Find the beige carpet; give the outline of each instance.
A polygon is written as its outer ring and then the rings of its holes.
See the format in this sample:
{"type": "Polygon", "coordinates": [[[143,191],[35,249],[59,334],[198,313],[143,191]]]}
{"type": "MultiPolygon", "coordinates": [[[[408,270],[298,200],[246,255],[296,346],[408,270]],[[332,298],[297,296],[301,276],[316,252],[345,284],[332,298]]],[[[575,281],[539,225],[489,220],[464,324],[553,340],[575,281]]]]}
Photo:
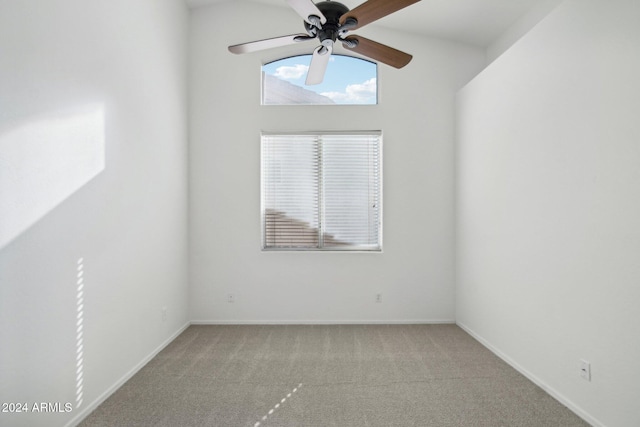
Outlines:
{"type": "Polygon", "coordinates": [[[270,427],[274,426],[319,427],[399,426],[442,427],[452,426],[495,427],[503,426],[556,427],[588,426],[585,422],[502,361],[455,325],[315,325],[311,326],[191,326],[137,374],[84,420],[81,426],[225,426],[270,427]]]}

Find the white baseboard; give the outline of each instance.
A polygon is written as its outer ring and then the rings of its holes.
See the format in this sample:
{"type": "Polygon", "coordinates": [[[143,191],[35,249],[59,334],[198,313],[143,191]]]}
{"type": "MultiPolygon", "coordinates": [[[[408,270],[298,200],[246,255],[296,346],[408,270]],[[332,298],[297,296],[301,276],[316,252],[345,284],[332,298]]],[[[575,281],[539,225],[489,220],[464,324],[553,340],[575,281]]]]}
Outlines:
{"type": "Polygon", "coordinates": [[[191,321],[191,325],[374,325],[395,324],[399,325],[418,324],[455,324],[455,320],[451,319],[440,319],[388,320],[257,320],[195,320],[191,321]]]}
{"type": "Polygon", "coordinates": [[[81,422],[94,410],[117,390],[132,377],[143,367],[161,351],[176,338],[190,326],[189,321],[168,338],[147,356],[97,398],[83,409],[71,420],[64,427],[70,427],[78,425],[81,422]]]}
{"type": "Polygon", "coordinates": [[[548,385],[542,380],[527,370],[515,361],[464,324],[457,322],[457,325],[488,349],[505,362],[542,389],[548,394],[557,400],[585,421],[594,427],[604,427],[606,426],[564,395],[548,385]]]}

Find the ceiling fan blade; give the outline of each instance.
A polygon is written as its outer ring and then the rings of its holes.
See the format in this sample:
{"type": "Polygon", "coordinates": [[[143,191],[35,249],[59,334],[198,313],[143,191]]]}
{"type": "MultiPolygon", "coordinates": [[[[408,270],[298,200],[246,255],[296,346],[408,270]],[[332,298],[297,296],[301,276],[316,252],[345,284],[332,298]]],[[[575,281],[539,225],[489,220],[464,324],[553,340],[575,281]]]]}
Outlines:
{"type": "Polygon", "coordinates": [[[272,38],[235,45],[229,46],[229,51],[236,54],[241,54],[254,52],[267,49],[290,45],[300,42],[315,39],[306,34],[294,34],[280,37],[272,38]]]}
{"type": "Polygon", "coordinates": [[[396,68],[401,68],[408,64],[412,59],[412,55],[406,53],[385,45],[363,37],[355,35],[351,35],[344,38],[348,42],[342,45],[349,50],[351,50],[368,57],[396,68]],[[348,46],[354,44],[354,41],[356,45],[352,47],[348,46]]]}
{"type": "Polygon", "coordinates": [[[368,0],[346,13],[340,17],[340,25],[344,24],[348,18],[355,18],[358,22],[357,26],[350,29],[354,29],[359,28],[413,4],[421,0],[368,0]]]}
{"type": "Polygon", "coordinates": [[[319,18],[322,24],[326,23],[326,18],[322,12],[318,8],[312,0],[286,0],[287,4],[299,14],[304,20],[310,24],[315,25],[317,24],[312,19],[308,18],[311,16],[315,16],[319,18]]]}
{"type": "Polygon", "coordinates": [[[307,75],[305,85],[313,85],[322,83],[327,66],[329,62],[332,51],[332,46],[326,46],[322,45],[315,49],[307,75]]]}

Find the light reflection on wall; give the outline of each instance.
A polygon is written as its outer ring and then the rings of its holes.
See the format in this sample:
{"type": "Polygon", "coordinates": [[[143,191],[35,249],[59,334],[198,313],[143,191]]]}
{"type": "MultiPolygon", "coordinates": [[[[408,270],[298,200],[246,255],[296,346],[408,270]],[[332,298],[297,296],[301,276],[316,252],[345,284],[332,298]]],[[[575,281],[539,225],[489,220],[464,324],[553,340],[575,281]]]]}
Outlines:
{"type": "Polygon", "coordinates": [[[84,362],[83,342],[84,330],[83,332],[84,327],[83,323],[84,319],[84,261],[81,257],[77,262],[77,290],[76,303],[77,307],[76,320],[76,400],[75,409],[79,408],[83,404],[84,362]]]}
{"type": "Polygon", "coordinates": [[[8,244],[99,173],[105,168],[105,153],[104,108],[99,105],[91,105],[63,113],[59,113],[32,119],[16,127],[0,132],[0,249],[8,244]]]}

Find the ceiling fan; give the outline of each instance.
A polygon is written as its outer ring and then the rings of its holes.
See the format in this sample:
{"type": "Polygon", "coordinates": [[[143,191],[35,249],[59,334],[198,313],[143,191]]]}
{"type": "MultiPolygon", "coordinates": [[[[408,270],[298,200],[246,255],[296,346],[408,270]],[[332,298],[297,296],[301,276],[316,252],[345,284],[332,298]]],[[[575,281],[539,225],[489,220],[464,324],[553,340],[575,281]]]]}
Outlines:
{"type": "Polygon", "coordinates": [[[355,35],[346,35],[348,31],[357,29],[417,2],[421,0],[368,0],[351,10],[344,5],[336,1],[323,1],[315,3],[311,0],[285,0],[287,4],[303,18],[307,34],[295,34],[245,43],[229,46],[229,51],[236,54],[249,53],[318,39],[321,45],[314,49],[312,58],[306,79],[306,85],[312,85],[321,83],[335,42],[339,41],[347,49],[396,68],[402,68],[411,61],[412,56],[406,53],[363,37],[355,35]]]}

